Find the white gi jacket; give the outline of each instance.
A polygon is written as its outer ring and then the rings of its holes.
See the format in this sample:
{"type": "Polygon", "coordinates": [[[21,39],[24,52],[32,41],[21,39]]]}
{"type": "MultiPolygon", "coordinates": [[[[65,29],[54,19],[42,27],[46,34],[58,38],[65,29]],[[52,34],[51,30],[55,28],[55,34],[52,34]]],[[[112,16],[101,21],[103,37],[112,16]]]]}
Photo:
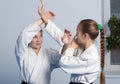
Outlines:
{"type": "MultiPolygon", "coordinates": [[[[78,49],[74,50],[73,48],[69,48],[66,50],[61,58],[59,63],[61,68],[66,72],[69,73],[71,73],[71,81],[74,82],[79,83],[83,83],[88,84],[95,81],[97,78],[100,68],[100,60],[99,55],[97,49],[97,48],[94,43],[93,45],[86,49],[84,52],[80,49],[78,49]]],[[[60,33],[55,30],[59,30],[57,26],[53,23],[50,21],[48,21],[48,23],[46,27],[47,31],[48,31],[48,28],[51,32],[47,32],[51,34],[53,38],[54,38],[54,34],[53,36],[52,33],[53,31],[54,32],[57,34],[58,34],[60,33]]]]}
{"type": "MultiPolygon", "coordinates": [[[[24,81],[30,84],[49,84],[50,80],[51,71],[55,68],[59,67],[58,64],[58,62],[60,58],[60,53],[55,50],[51,49],[47,49],[41,48],[38,54],[38,56],[36,56],[36,55],[32,48],[30,47],[28,47],[28,45],[32,40],[35,35],[41,30],[41,26],[40,28],[36,23],[32,24],[31,24],[22,31],[19,36],[17,40],[16,46],[15,49],[15,53],[17,60],[20,70],[21,76],[21,81],[24,81]]],[[[52,34],[58,38],[62,36],[57,36],[54,34],[52,34]]],[[[56,38],[57,42],[59,39],[57,40],[56,38]]]]}

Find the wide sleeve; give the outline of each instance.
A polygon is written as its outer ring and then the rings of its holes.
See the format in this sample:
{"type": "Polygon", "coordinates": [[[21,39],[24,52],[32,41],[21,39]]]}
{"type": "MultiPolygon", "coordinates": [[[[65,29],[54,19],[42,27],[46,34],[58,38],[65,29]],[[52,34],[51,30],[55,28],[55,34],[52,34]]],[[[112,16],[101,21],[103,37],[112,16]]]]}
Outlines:
{"type": "Polygon", "coordinates": [[[29,26],[25,27],[23,31],[22,31],[18,37],[15,47],[15,54],[19,65],[20,65],[20,61],[24,59],[24,57],[23,57],[25,52],[28,48],[28,44],[30,43],[32,39],[37,33],[37,32],[41,30],[41,27],[40,27],[35,23],[31,24],[29,26]]]}
{"type": "Polygon", "coordinates": [[[62,69],[67,73],[78,74],[92,73],[98,71],[99,71],[99,65],[100,67],[99,62],[99,60],[95,59],[97,58],[91,57],[89,56],[91,55],[88,56],[89,58],[86,58],[78,56],[74,56],[74,54],[75,50],[72,48],[68,48],[64,53],[60,60],[59,64],[62,69]]]}
{"type": "Polygon", "coordinates": [[[51,48],[50,47],[49,51],[51,58],[51,65],[52,69],[57,68],[59,68],[59,62],[61,55],[62,54],[58,54],[60,53],[56,50],[51,48]]]}
{"type": "Polygon", "coordinates": [[[54,41],[57,41],[62,47],[63,45],[63,43],[61,39],[63,37],[63,33],[52,21],[48,20],[48,24],[47,24],[45,29],[48,34],[54,39],[56,40],[54,41]]]}

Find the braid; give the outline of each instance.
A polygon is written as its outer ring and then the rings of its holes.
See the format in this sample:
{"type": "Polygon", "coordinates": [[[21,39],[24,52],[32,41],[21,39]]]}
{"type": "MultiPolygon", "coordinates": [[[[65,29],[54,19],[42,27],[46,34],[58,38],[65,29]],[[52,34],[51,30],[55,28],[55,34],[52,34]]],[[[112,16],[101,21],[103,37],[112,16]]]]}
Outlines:
{"type": "Polygon", "coordinates": [[[100,32],[100,38],[101,50],[101,71],[100,80],[100,84],[105,84],[105,80],[104,67],[104,63],[105,65],[104,60],[105,55],[104,42],[104,29],[101,29],[100,32]]]}

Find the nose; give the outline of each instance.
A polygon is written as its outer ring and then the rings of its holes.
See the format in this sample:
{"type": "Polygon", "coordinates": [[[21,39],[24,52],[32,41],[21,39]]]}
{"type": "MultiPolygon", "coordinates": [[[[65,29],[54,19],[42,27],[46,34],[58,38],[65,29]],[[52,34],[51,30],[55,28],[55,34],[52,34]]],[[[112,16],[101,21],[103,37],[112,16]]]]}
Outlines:
{"type": "Polygon", "coordinates": [[[37,37],[37,41],[40,41],[42,39],[39,37],[37,37]]]}

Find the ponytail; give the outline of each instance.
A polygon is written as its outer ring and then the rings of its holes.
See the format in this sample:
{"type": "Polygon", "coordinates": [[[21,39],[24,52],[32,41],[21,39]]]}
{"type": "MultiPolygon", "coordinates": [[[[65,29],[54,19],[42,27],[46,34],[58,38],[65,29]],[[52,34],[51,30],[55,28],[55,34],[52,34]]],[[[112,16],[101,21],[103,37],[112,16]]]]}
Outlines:
{"type": "Polygon", "coordinates": [[[104,42],[104,29],[103,27],[100,31],[100,42],[101,48],[100,46],[101,58],[101,69],[100,80],[100,84],[105,84],[105,77],[104,68],[105,60],[104,62],[105,55],[104,42]]]}

